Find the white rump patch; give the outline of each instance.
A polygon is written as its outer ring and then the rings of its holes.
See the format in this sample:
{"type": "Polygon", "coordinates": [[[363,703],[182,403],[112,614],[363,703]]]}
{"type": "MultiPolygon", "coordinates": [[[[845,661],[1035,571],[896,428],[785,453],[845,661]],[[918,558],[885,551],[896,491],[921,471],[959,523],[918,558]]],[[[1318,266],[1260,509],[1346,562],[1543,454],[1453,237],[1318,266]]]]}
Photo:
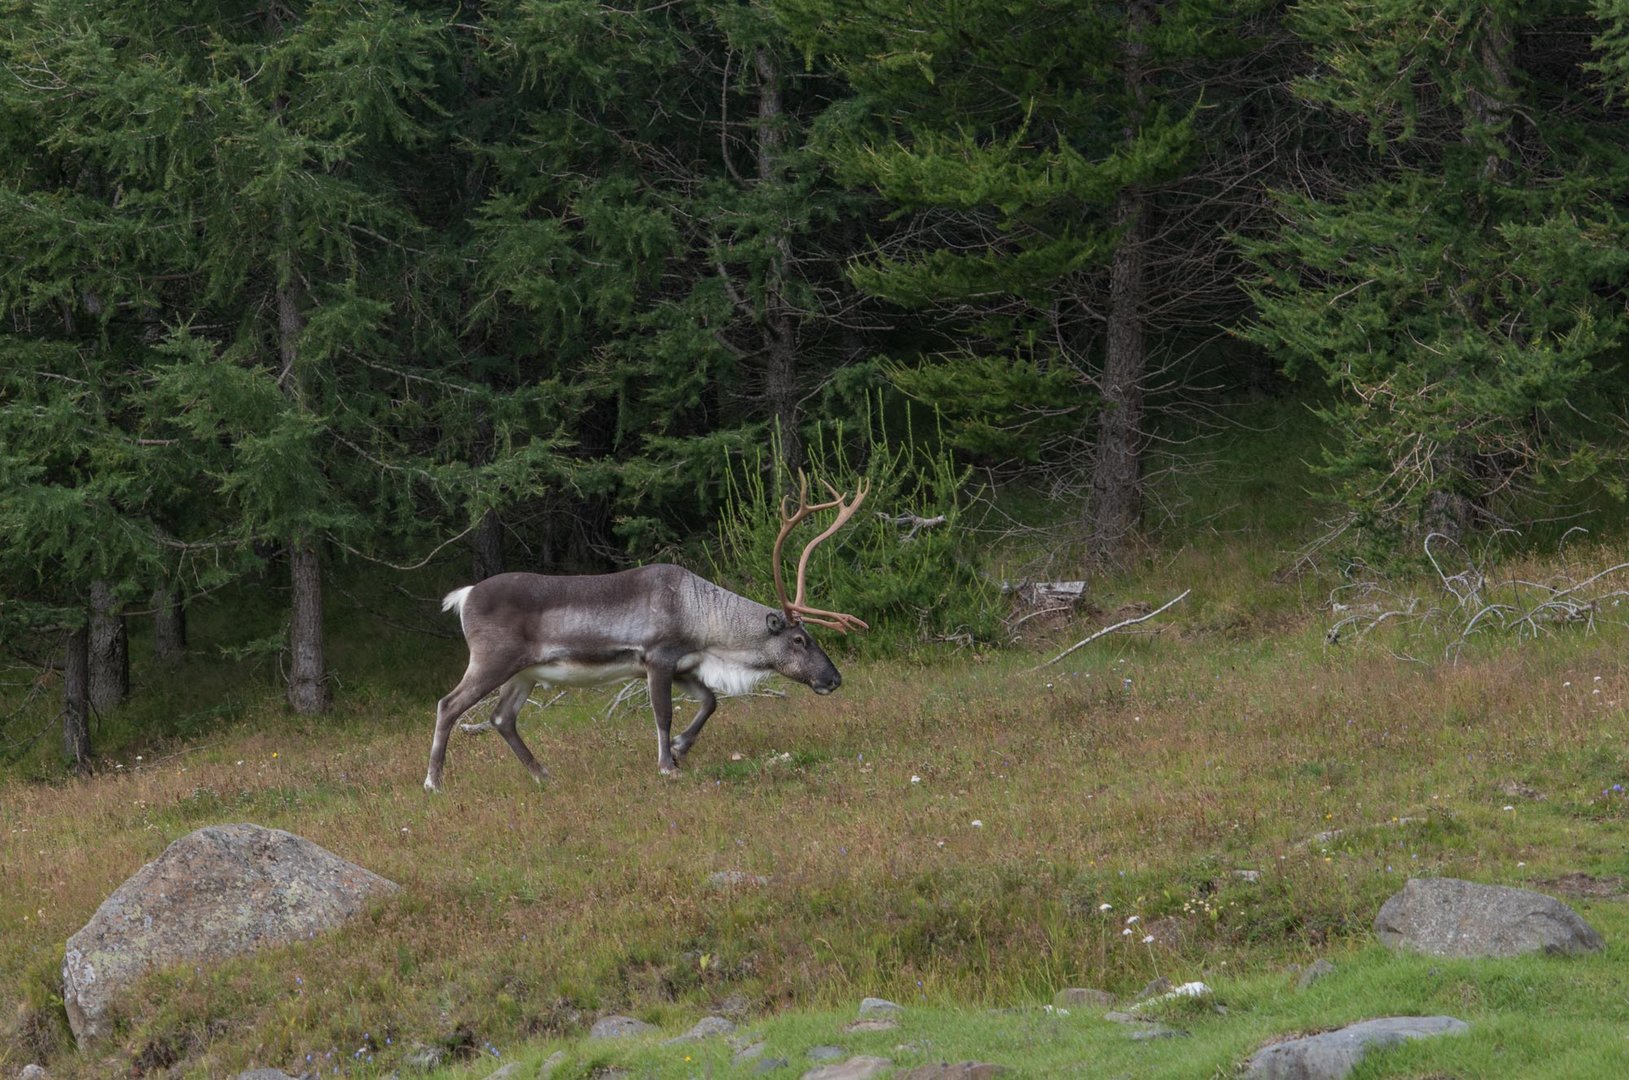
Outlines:
{"type": "Polygon", "coordinates": [[[461,616],[464,603],[473,586],[466,586],[453,591],[444,598],[442,604],[442,611],[445,612],[457,610],[461,616]]]}
{"type": "Polygon", "coordinates": [[[704,652],[694,671],[694,676],[716,694],[727,696],[749,694],[773,672],[755,668],[727,658],[704,652]]]}

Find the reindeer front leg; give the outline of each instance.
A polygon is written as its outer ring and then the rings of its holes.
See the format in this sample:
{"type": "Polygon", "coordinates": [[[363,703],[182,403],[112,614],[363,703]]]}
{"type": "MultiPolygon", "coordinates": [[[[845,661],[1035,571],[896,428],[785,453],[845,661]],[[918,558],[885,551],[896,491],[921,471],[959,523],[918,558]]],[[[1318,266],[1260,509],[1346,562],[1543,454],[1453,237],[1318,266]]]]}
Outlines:
{"type": "Polygon", "coordinates": [[[697,678],[691,677],[677,679],[676,683],[685,693],[696,698],[700,704],[697,714],[691,724],[672,742],[672,751],[676,760],[681,760],[694,743],[716,706],[717,700],[713,692],[697,678]]]}
{"type": "Polygon", "coordinates": [[[672,710],[672,692],[674,677],[674,664],[663,661],[647,660],[647,678],[650,700],[657,727],[659,770],[662,775],[675,776],[679,774],[679,768],[673,756],[671,738],[672,710]]]}

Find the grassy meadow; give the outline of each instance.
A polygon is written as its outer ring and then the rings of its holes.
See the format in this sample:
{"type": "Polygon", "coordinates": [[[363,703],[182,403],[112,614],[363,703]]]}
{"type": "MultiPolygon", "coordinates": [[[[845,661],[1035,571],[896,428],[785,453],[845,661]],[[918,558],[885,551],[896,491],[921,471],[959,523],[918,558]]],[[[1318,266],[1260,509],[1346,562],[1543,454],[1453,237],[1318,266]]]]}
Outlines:
{"type": "MultiPolygon", "coordinates": [[[[1268,1039],[1381,1015],[1448,1012],[1472,1023],[1472,1033],[1371,1057],[1360,1076],[1618,1076],[1629,1049],[1629,913],[1621,878],[1629,875],[1629,758],[1629,634],[1605,605],[1594,622],[1557,625],[1535,641],[1481,634],[1445,661],[1450,632],[1400,619],[1331,647],[1328,580],[1278,575],[1285,553],[1249,530],[1153,557],[1137,572],[1095,588],[1091,613],[1002,651],[943,648],[906,661],[845,658],[843,691],[823,700],[802,689],[724,702],[676,780],[658,776],[650,716],[637,702],[607,714],[610,693],[578,692],[521,713],[522,731],[554,779],[536,788],[496,735],[454,734],[442,796],[421,790],[434,703],[463,669],[461,641],[388,631],[341,601],[331,625],[339,706],[321,722],[290,717],[279,703],[274,660],[238,663],[201,648],[176,680],[157,675],[96,732],[103,763],[91,778],[63,779],[44,750],[22,756],[0,782],[0,986],[8,987],[0,1076],[41,1060],[54,1076],[230,1076],[253,1065],[385,1077],[417,1046],[447,1047],[451,1077],[476,1077],[565,1048],[567,1078],[621,1066],[643,1077],[749,1075],[721,1039],[685,1047],[581,1041],[595,1017],[628,1012],[677,1035],[730,998],[793,1076],[817,1042],[893,1057],[902,1064],[980,1057],[1034,1076],[1225,1076],[1268,1039]],[[402,894],[336,934],[251,959],[154,975],[108,1044],[81,1054],[67,1035],[58,980],[64,942],[121,881],[190,829],[240,820],[294,831],[403,884],[402,894]],[[1537,887],[1568,900],[1607,937],[1607,952],[1590,958],[1468,962],[1390,956],[1369,930],[1380,903],[1414,874],[1537,887]],[[1154,977],[1208,982],[1222,1005],[1169,1016],[1190,1037],[1135,1044],[1090,1010],[1043,1010],[1062,986],[1100,987],[1128,998],[1154,977]],[[1159,619],[1104,638],[1050,668],[1036,664],[1136,602],[1155,605],[1191,586],[1193,595],[1159,619]],[[844,1035],[859,999],[873,994],[908,1006],[898,1031],[844,1035]],[[1329,957],[1337,973],[1298,993],[1294,967],[1329,957]],[[768,881],[720,889],[708,875],[733,869],[768,881]]],[[[277,596],[220,595],[197,608],[194,638],[276,611],[277,596]]],[[[1584,576],[1615,561],[1607,546],[1505,568],[1506,577],[1584,576]]]]}

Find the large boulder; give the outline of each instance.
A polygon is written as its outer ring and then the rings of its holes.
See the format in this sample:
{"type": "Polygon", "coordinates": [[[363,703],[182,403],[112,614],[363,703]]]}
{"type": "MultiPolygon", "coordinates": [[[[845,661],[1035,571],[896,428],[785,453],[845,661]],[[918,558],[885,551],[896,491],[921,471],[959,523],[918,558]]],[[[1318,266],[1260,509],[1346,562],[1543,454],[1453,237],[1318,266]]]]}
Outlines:
{"type": "Polygon", "coordinates": [[[1340,1080],[1352,1072],[1370,1048],[1389,1046],[1411,1039],[1461,1033],[1468,1030],[1468,1025],[1452,1016],[1382,1018],[1356,1023],[1341,1029],[1272,1045],[1257,1052],[1247,1064],[1243,1075],[1246,1080],[1340,1080]]]}
{"type": "Polygon", "coordinates": [[[1601,936],[1567,905],[1551,897],[1530,890],[1478,884],[1451,878],[1408,879],[1403,890],[1384,902],[1374,925],[1381,941],[1392,949],[1408,949],[1444,957],[1504,957],[1534,952],[1577,953],[1600,951],[1604,946],[1601,936]]]}
{"type": "Polygon", "coordinates": [[[211,962],[312,937],[358,915],[373,899],[396,892],[399,886],[299,836],[250,824],[207,826],[177,840],[105,899],[89,922],[68,940],[63,968],[64,999],[71,1028],[81,1047],[107,1032],[108,1010],[123,993],[149,972],[176,964],[211,962]]]}

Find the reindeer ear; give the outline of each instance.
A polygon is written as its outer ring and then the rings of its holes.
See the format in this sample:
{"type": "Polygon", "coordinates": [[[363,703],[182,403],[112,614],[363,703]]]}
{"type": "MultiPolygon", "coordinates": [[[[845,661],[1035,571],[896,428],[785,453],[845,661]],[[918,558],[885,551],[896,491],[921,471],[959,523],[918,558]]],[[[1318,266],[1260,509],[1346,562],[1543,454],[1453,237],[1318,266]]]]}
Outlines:
{"type": "Polygon", "coordinates": [[[787,623],[781,614],[773,611],[767,614],[766,619],[766,623],[768,631],[771,636],[777,635],[786,629],[787,623]]]}

